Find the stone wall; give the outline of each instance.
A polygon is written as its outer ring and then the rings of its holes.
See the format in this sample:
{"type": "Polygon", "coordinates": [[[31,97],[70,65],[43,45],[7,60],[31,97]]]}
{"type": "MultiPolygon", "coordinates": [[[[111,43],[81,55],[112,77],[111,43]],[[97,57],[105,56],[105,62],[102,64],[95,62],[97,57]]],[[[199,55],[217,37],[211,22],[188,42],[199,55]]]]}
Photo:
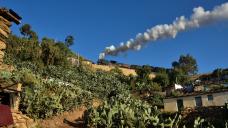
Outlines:
{"type": "Polygon", "coordinates": [[[11,32],[10,27],[12,26],[12,22],[17,23],[15,24],[19,24],[21,19],[21,18],[17,13],[10,9],[2,8],[0,8],[0,65],[2,65],[4,56],[4,51],[6,48],[6,40],[9,36],[9,35],[11,32]]]}
{"type": "Polygon", "coordinates": [[[13,127],[20,128],[32,128],[36,127],[37,124],[31,119],[25,115],[24,115],[20,112],[16,110],[13,109],[11,110],[14,122],[14,123],[13,127]]]}

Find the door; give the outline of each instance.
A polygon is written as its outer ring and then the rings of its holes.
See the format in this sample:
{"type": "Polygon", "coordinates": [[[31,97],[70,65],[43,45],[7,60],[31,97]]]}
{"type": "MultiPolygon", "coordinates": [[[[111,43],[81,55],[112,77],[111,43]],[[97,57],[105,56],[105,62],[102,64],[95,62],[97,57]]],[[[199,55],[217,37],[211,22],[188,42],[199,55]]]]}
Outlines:
{"type": "Polygon", "coordinates": [[[184,106],[183,105],[183,99],[177,99],[177,103],[178,111],[179,111],[183,110],[184,106]]]}
{"type": "Polygon", "coordinates": [[[0,104],[2,104],[10,106],[10,95],[11,94],[7,93],[0,92],[0,104]]]}
{"type": "Polygon", "coordinates": [[[201,96],[197,96],[196,98],[195,96],[195,101],[196,107],[201,107],[202,105],[202,100],[201,96]]]}

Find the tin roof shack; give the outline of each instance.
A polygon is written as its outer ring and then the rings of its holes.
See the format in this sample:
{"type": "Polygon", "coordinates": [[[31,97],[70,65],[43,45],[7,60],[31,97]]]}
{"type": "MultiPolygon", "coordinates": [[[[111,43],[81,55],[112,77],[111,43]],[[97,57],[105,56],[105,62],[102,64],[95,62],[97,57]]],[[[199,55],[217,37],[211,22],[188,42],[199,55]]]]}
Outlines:
{"type": "Polygon", "coordinates": [[[224,106],[226,102],[227,104],[228,102],[228,89],[222,89],[220,90],[216,90],[205,92],[191,92],[193,93],[184,94],[181,96],[173,96],[164,98],[163,103],[164,101],[164,111],[170,112],[174,112],[179,111],[185,108],[205,107],[212,106],[224,106]]]}

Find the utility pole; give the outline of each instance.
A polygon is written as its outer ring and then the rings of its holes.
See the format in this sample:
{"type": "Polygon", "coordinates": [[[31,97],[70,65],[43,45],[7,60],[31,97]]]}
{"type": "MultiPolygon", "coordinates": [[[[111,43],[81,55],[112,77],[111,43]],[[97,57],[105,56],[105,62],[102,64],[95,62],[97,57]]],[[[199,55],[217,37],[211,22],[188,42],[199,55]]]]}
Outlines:
{"type": "Polygon", "coordinates": [[[78,56],[77,61],[77,67],[81,66],[80,65],[80,60],[79,62],[80,56],[79,58],[79,53],[77,53],[77,58],[78,56]]]}

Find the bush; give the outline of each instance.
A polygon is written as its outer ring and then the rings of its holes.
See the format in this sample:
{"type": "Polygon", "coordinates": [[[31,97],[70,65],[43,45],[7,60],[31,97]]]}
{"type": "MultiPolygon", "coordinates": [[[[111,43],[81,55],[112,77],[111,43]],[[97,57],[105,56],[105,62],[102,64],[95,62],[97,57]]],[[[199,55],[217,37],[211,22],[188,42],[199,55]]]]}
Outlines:
{"type": "Polygon", "coordinates": [[[159,108],[164,106],[163,101],[164,96],[154,93],[153,95],[145,98],[144,100],[148,102],[150,104],[154,106],[158,106],[159,108]]]}
{"type": "Polygon", "coordinates": [[[154,91],[161,91],[162,89],[160,85],[158,83],[152,82],[151,85],[151,90],[154,91]]]}
{"type": "Polygon", "coordinates": [[[168,74],[164,73],[163,74],[159,73],[160,74],[157,74],[155,78],[154,77],[153,81],[159,84],[163,87],[167,87],[169,84],[169,78],[168,74]]]}
{"type": "Polygon", "coordinates": [[[143,82],[137,82],[136,85],[136,89],[139,91],[161,91],[162,90],[160,85],[154,82],[147,83],[143,82]]]}
{"type": "Polygon", "coordinates": [[[39,83],[38,79],[37,79],[35,74],[33,74],[30,70],[26,69],[21,70],[20,72],[22,76],[21,80],[22,82],[25,86],[28,85],[38,85],[39,83]]]}
{"type": "Polygon", "coordinates": [[[10,79],[12,75],[12,73],[7,71],[0,71],[0,79],[10,79]]]}
{"type": "Polygon", "coordinates": [[[22,81],[24,85],[27,85],[23,91],[21,97],[21,101],[20,110],[34,118],[43,118],[50,117],[57,114],[61,113],[61,112],[70,110],[75,107],[85,104],[91,104],[91,99],[95,98],[104,99],[108,99],[111,93],[120,94],[129,94],[129,86],[126,84],[121,82],[118,77],[114,74],[101,71],[94,72],[87,70],[82,67],[78,68],[66,68],[59,66],[49,66],[40,71],[42,74],[41,76],[38,72],[35,75],[30,69],[20,68],[20,72],[22,77],[22,81]]]}
{"type": "Polygon", "coordinates": [[[183,94],[179,91],[173,91],[172,93],[171,91],[171,96],[177,97],[182,95],[183,94]]]}
{"type": "Polygon", "coordinates": [[[31,117],[36,118],[45,118],[50,117],[54,115],[56,115],[64,111],[68,111],[77,106],[79,106],[85,103],[91,102],[92,98],[92,94],[90,92],[82,90],[82,89],[76,86],[71,84],[65,83],[59,80],[48,80],[46,81],[42,81],[39,86],[27,86],[25,87],[21,96],[21,100],[20,109],[22,112],[27,114],[31,117]]]}
{"type": "Polygon", "coordinates": [[[158,108],[149,105],[139,100],[135,100],[130,98],[131,97],[125,98],[125,100],[121,100],[115,99],[113,101],[109,102],[106,101],[103,105],[98,107],[99,108],[92,108],[94,107],[89,108],[84,117],[85,127],[105,128],[106,127],[143,127],[160,126],[160,121],[158,117],[160,113],[157,109],[158,108]]]}

